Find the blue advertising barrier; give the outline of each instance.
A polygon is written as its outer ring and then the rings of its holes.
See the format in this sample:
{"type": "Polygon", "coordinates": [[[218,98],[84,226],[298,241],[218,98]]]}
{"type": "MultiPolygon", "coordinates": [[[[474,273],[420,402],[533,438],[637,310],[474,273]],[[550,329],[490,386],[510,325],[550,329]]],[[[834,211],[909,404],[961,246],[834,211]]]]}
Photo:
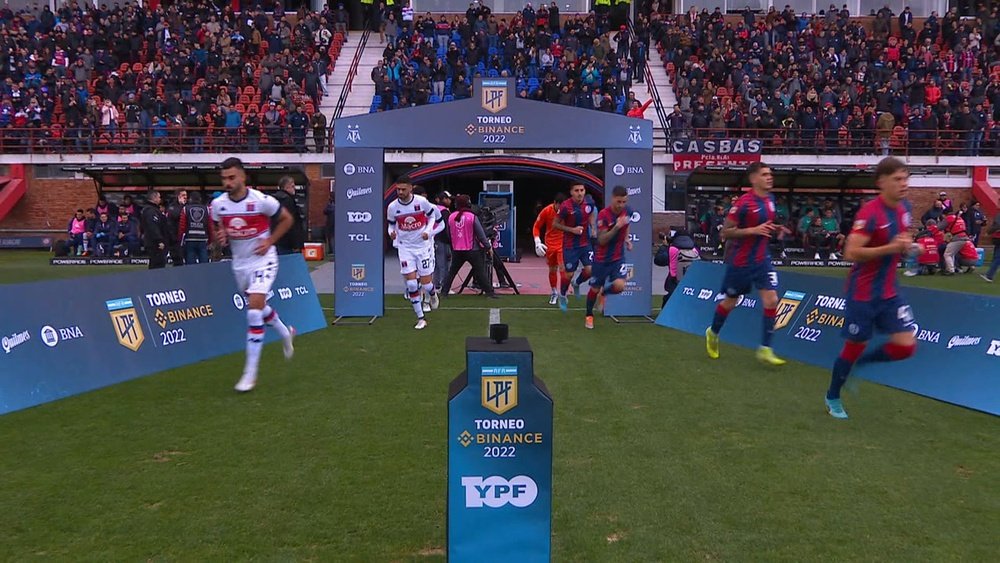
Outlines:
{"type": "MultiPolygon", "coordinates": [[[[852,373],[867,380],[991,414],[1000,415],[1000,322],[1000,298],[917,288],[902,288],[902,296],[912,308],[915,318],[912,328],[918,340],[917,352],[913,358],[902,362],[857,366],[852,373]]],[[[779,271],[779,305],[773,347],[778,355],[825,368],[831,368],[845,341],[841,336],[846,305],[844,279],[779,271]]],[[[692,265],[657,320],[656,324],[700,335],[710,326],[725,266],[700,262],[692,265]]],[[[759,346],[762,327],[762,304],[756,294],[745,297],[729,316],[720,336],[723,341],[753,348],[759,346]]],[[[877,336],[870,346],[879,345],[884,339],[877,336]]]]}
{"type": "MultiPolygon", "coordinates": [[[[228,262],[4,286],[0,295],[0,336],[0,415],[165,370],[245,349],[246,328],[245,299],[238,291],[228,262]]],[[[325,328],[326,322],[306,265],[301,255],[281,256],[279,272],[269,301],[286,324],[293,325],[300,334],[325,328]]],[[[277,338],[273,331],[266,331],[269,342],[277,338]]]]}
{"type": "Polygon", "coordinates": [[[450,562],[544,562],[550,560],[551,548],[553,402],[543,382],[534,376],[532,351],[526,338],[514,338],[498,344],[487,338],[466,338],[467,370],[450,383],[448,410],[448,452],[447,557],[450,562]]]}

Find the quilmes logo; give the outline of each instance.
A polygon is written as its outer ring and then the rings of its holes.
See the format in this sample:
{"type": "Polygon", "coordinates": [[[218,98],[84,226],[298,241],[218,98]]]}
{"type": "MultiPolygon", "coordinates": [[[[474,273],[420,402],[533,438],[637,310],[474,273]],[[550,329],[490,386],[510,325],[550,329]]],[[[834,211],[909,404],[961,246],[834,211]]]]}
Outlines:
{"type": "Polygon", "coordinates": [[[482,406],[498,415],[502,415],[517,406],[518,400],[517,366],[483,366],[481,370],[482,379],[481,384],[481,402],[482,406]]]}
{"type": "Polygon", "coordinates": [[[982,342],[982,337],[965,336],[955,335],[949,339],[947,346],[948,350],[956,347],[978,346],[982,342]]]}
{"type": "Polygon", "coordinates": [[[785,292],[777,307],[777,312],[775,322],[775,331],[787,327],[794,317],[794,314],[799,306],[806,297],[804,293],[789,290],[785,292]]]}
{"type": "Polygon", "coordinates": [[[30,334],[27,330],[22,332],[14,333],[8,336],[4,336],[0,342],[5,353],[8,354],[16,347],[30,340],[30,334]]]}
{"type": "Polygon", "coordinates": [[[373,194],[373,188],[369,187],[361,187],[359,188],[349,188],[346,193],[348,200],[358,197],[373,194]]]}
{"type": "Polygon", "coordinates": [[[126,297],[106,301],[106,306],[113,324],[116,336],[120,345],[133,351],[138,351],[144,341],[144,334],[131,298],[126,297]]]}
{"type": "Polygon", "coordinates": [[[507,83],[503,80],[483,80],[482,85],[481,104],[483,109],[491,113],[497,113],[506,109],[508,104],[507,95],[507,83]]]}
{"type": "Polygon", "coordinates": [[[85,337],[82,331],[78,326],[71,326],[58,329],[46,324],[40,331],[40,336],[43,343],[48,347],[53,348],[57,346],[60,341],[65,341],[77,339],[85,337]]]}
{"type": "Polygon", "coordinates": [[[356,281],[361,281],[365,280],[366,274],[366,268],[365,264],[351,264],[351,278],[356,281]]]}
{"type": "Polygon", "coordinates": [[[529,506],[536,500],[538,493],[537,485],[533,479],[525,475],[518,475],[508,480],[499,476],[462,476],[461,481],[466,493],[465,504],[466,508],[500,508],[509,504],[518,508],[523,508],[529,506]]]}
{"type": "Polygon", "coordinates": [[[348,211],[347,213],[348,223],[368,223],[372,221],[372,213],[365,211],[348,211]]]}

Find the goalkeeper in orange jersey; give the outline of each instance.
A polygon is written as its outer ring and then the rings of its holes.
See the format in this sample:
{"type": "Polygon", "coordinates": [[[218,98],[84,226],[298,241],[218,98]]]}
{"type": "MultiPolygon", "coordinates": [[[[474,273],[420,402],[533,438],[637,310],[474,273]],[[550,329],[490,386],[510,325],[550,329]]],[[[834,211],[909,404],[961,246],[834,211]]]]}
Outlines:
{"type": "Polygon", "coordinates": [[[539,213],[533,225],[533,234],[536,254],[540,257],[545,257],[549,270],[548,277],[551,291],[549,305],[557,304],[559,293],[559,288],[565,276],[565,272],[562,265],[563,232],[554,227],[554,221],[559,208],[566,197],[564,193],[557,193],[554,198],[554,203],[545,206],[539,213]],[[544,243],[541,237],[544,229],[544,243]]]}

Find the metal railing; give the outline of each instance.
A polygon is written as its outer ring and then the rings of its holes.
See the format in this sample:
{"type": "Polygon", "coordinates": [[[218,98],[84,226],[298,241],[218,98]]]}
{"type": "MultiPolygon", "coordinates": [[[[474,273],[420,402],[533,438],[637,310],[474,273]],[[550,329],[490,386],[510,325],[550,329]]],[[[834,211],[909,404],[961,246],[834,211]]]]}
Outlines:
{"type": "MultiPolygon", "coordinates": [[[[653,106],[665,136],[668,128],[667,119],[667,115],[663,107],[663,104],[653,77],[648,61],[644,61],[643,67],[644,71],[643,77],[650,95],[654,99],[653,106]]],[[[628,16],[627,23],[629,32],[633,41],[638,40],[633,23],[632,18],[628,16]]],[[[649,54],[649,48],[647,45],[647,58],[649,54]]],[[[628,108],[625,109],[627,114],[628,108]]]]}
{"type": "Polygon", "coordinates": [[[348,98],[353,88],[353,82],[357,75],[361,59],[371,33],[371,27],[366,19],[365,28],[361,35],[356,52],[353,58],[334,112],[331,123],[342,116],[348,98]]]}

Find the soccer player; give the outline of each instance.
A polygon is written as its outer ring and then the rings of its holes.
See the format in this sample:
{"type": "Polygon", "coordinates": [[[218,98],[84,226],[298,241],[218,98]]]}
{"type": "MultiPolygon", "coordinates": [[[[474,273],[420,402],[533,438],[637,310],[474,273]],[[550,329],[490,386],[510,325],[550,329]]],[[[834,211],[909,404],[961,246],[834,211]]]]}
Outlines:
{"type": "Polygon", "coordinates": [[[549,271],[548,275],[551,292],[549,304],[553,306],[557,303],[562,280],[566,276],[562,266],[562,255],[563,231],[554,228],[554,221],[561,204],[567,197],[561,192],[555,195],[553,203],[544,207],[538,215],[533,226],[533,233],[536,254],[540,257],[545,257],[549,271]],[[544,230],[545,242],[541,242],[542,230],[544,230]]]}
{"type": "Polygon", "coordinates": [[[405,280],[406,290],[417,317],[414,329],[421,330],[427,326],[422,305],[421,288],[428,294],[431,308],[436,310],[439,305],[439,297],[435,289],[432,278],[435,270],[434,241],[435,235],[443,230],[445,226],[438,208],[424,197],[413,193],[414,187],[405,176],[396,184],[397,198],[390,203],[387,210],[388,233],[399,253],[400,270],[405,280]]]}
{"type": "Polygon", "coordinates": [[[772,265],[769,247],[772,234],[775,230],[776,207],[773,195],[773,176],[769,167],[761,162],[754,162],[748,169],[748,176],[753,190],[742,195],[730,209],[723,226],[722,235],[726,243],[725,261],[726,265],[722,288],[725,297],[717,306],[711,326],[706,331],[706,346],[709,357],[716,360],[719,356],[719,334],[726,319],[738,302],[739,297],[749,293],[753,287],[757,288],[764,307],[763,330],[762,342],[756,354],[759,361],[772,365],[784,365],[786,361],[776,356],[770,346],[774,331],[778,300],[777,294],[778,280],[772,265]]]}
{"type": "Polygon", "coordinates": [[[587,296],[585,325],[586,329],[593,329],[594,325],[593,311],[596,303],[602,311],[606,294],[618,294],[624,290],[626,282],[623,261],[625,249],[632,250],[632,245],[628,238],[628,229],[632,213],[626,208],[628,196],[626,186],[614,186],[612,193],[611,205],[600,211],[597,218],[597,244],[595,249],[593,271],[587,296]]]}
{"type": "Polygon", "coordinates": [[[557,300],[561,310],[565,312],[568,307],[567,293],[573,276],[579,266],[581,267],[580,280],[590,278],[593,252],[589,234],[596,230],[594,224],[596,218],[595,207],[586,200],[586,187],[582,184],[576,183],[570,187],[570,198],[561,203],[553,223],[554,228],[563,232],[562,250],[565,273],[561,281],[560,295],[557,300]]]}
{"type": "Polygon", "coordinates": [[[264,335],[264,325],[274,328],[282,339],[285,359],[291,359],[294,353],[293,342],[295,330],[282,322],[274,309],[266,303],[266,297],[278,273],[278,257],[274,244],[293,226],[294,220],[275,198],[245,186],[246,176],[242,160],[228,157],[221,165],[222,184],[226,192],[217,197],[210,206],[211,218],[217,225],[215,232],[219,246],[228,244],[232,254],[232,268],[239,290],[247,295],[247,317],[248,325],[245,367],[242,376],[235,386],[236,391],[247,392],[253,389],[257,383],[259,361],[264,335]],[[273,231],[269,228],[274,217],[278,219],[273,231]]]}
{"type": "Polygon", "coordinates": [[[908,231],[911,221],[911,209],[907,197],[909,173],[905,164],[898,159],[890,157],[880,161],[875,170],[875,182],[880,191],[879,197],[863,205],[858,212],[845,245],[845,259],[854,262],[847,281],[845,324],[842,333],[846,341],[833,367],[831,382],[825,401],[829,415],[839,419],[848,418],[841,401],[840,392],[855,363],[898,361],[912,356],[916,348],[915,336],[911,328],[914,321],[912,310],[899,295],[896,270],[902,255],[911,251],[913,240],[908,231]],[[891,336],[885,345],[862,356],[875,328],[891,336]]]}

